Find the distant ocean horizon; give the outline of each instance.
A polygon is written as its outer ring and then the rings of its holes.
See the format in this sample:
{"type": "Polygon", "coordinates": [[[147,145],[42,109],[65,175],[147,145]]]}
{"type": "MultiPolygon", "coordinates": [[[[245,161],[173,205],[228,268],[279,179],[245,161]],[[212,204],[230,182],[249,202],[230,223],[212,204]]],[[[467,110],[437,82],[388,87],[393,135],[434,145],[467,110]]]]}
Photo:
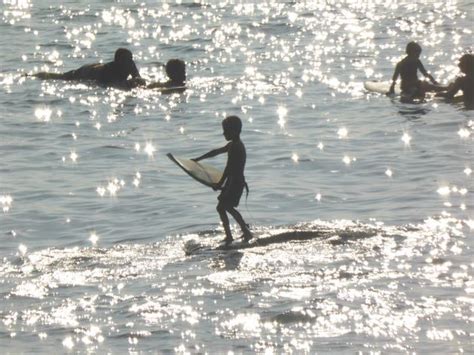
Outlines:
{"type": "MultiPolygon", "coordinates": [[[[474,237],[474,111],[429,95],[423,103],[401,103],[399,98],[365,91],[365,81],[389,81],[410,40],[422,45],[421,60],[428,71],[444,86],[459,76],[458,59],[473,48],[473,1],[326,2],[142,1],[62,1],[4,0],[1,5],[0,130],[0,342],[4,354],[55,353],[296,353],[347,354],[392,353],[453,354],[473,352],[474,237]],[[219,246],[225,235],[216,212],[217,192],[191,179],[165,155],[171,153],[191,159],[226,144],[220,123],[228,115],[238,115],[244,124],[241,137],[247,149],[246,179],[251,190],[238,207],[256,237],[249,245],[219,246]],[[148,82],[166,81],[163,65],[172,57],[186,61],[187,89],[181,93],[162,94],[157,90],[141,88],[125,91],[87,83],[37,79],[27,75],[42,71],[65,72],[87,64],[112,61],[116,48],[130,49],[142,77],[148,82]]],[[[222,170],[226,159],[224,155],[204,161],[222,170]]],[[[242,234],[231,218],[233,236],[242,234]]]]}

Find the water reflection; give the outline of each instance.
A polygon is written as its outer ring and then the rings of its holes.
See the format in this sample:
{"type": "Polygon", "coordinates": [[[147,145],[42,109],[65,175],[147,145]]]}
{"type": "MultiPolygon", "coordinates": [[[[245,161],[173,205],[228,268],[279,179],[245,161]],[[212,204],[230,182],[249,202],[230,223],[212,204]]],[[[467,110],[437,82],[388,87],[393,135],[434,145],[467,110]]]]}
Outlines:
{"type": "Polygon", "coordinates": [[[410,146],[410,141],[411,143],[412,138],[409,134],[405,132],[402,136],[401,140],[402,140],[405,145],[406,146],[410,146]]]}
{"type": "Polygon", "coordinates": [[[4,213],[10,212],[9,211],[13,202],[13,198],[9,195],[0,195],[0,204],[4,213]]]}
{"type": "Polygon", "coordinates": [[[98,350],[139,352],[151,348],[171,352],[212,352],[232,349],[245,352],[334,352],[334,348],[362,351],[408,352],[419,346],[428,352],[434,345],[449,353],[468,350],[472,338],[465,328],[471,323],[472,268],[467,237],[474,229],[469,202],[469,145],[473,128],[442,102],[390,105],[389,99],[362,100],[364,80],[385,78],[399,59],[399,44],[409,33],[424,42],[428,62],[442,82],[450,80],[458,73],[453,63],[473,33],[461,25],[467,13],[457,2],[395,3],[349,1],[344,4],[320,2],[237,4],[230,1],[150,5],[146,2],[105,8],[94,1],[79,9],[64,4],[44,11],[26,1],[4,1],[5,30],[12,31],[21,24],[25,49],[15,57],[25,72],[47,68],[61,70],[75,60],[100,57],[108,50],[103,43],[118,43],[133,47],[146,80],[162,79],[161,63],[171,56],[185,57],[192,71],[188,89],[184,94],[164,95],[140,88],[127,93],[79,84],[43,83],[0,72],[0,80],[9,116],[0,126],[7,133],[0,149],[15,156],[3,167],[0,227],[7,231],[5,243],[13,243],[13,256],[4,258],[0,271],[7,308],[0,319],[13,344],[24,344],[28,335],[38,336],[45,348],[63,345],[64,351],[93,352],[98,350]],[[201,231],[214,225],[202,190],[177,197],[184,187],[174,182],[160,156],[164,146],[191,155],[198,145],[221,143],[220,132],[213,134],[223,116],[236,110],[248,121],[245,137],[249,153],[249,180],[254,188],[248,203],[261,244],[231,251],[215,249],[220,230],[201,236],[201,231]],[[343,216],[374,218],[385,210],[390,221],[409,219],[413,224],[393,226],[379,222],[368,225],[337,219],[284,227],[262,227],[274,221],[343,216]],[[428,136],[438,134],[446,139],[431,147],[436,158],[424,155],[422,165],[414,153],[399,157],[400,143],[409,148],[415,136],[418,147],[428,143],[416,124],[422,122],[428,136]],[[186,255],[182,245],[188,229],[195,229],[203,246],[196,254],[186,255]],[[63,156],[63,162],[80,163],[54,177],[43,167],[63,156]],[[448,135],[435,124],[448,124],[438,112],[446,110],[448,119],[458,120],[448,135]],[[29,200],[32,170],[40,201],[29,200]],[[160,168],[160,183],[144,189],[142,178],[153,179],[160,168]],[[274,174],[273,152],[287,164],[274,174]],[[418,181],[426,181],[426,192],[413,189],[418,181]],[[65,148],[57,137],[64,137],[75,146],[65,148]],[[273,133],[290,127],[294,136],[273,133]],[[417,225],[425,215],[442,214],[417,225]],[[9,107],[26,107],[20,116],[9,107]],[[399,132],[400,123],[407,124],[407,132],[399,132]],[[394,132],[393,144],[384,138],[394,132]],[[184,216],[182,203],[191,205],[184,216]],[[285,228],[292,238],[281,238],[285,228]],[[30,17],[33,10],[45,17],[30,17]],[[160,199],[156,198],[156,186],[160,186],[160,199]],[[352,197],[359,194],[371,202],[352,197]]]}
{"type": "MultiPolygon", "coordinates": [[[[40,304],[33,303],[20,314],[9,314],[3,318],[4,325],[14,330],[17,323],[29,328],[38,324],[65,327],[75,333],[63,336],[63,347],[79,348],[108,341],[117,328],[129,343],[137,345],[160,329],[167,329],[165,336],[183,340],[185,350],[197,342],[204,346],[210,330],[219,339],[245,340],[252,349],[260,349],[263,339],[277,347],[287,344],[288,349],[312,351],[315,338],[334,338],[353,333],[369,337],[372,343],[390,340],[389,349],[406,349],[398,339],[418,337],[421,322],[426,318],[435,319],[431,329],[440,327],[446,316],[456,309],[459,321],[467,320],[465,311],[470,303],[461,299],[443,300],[425,295],[427,286],[435,294],[456,285],[467,288],[469,265],[461,268],[449,261],[449,255],[460,254],[465,247],[462,236],[463,223],[449,219],[431,219],[419,226],[385,227],[381,224],[365,225],[348,221],[316,222],[304,225],[261,229],[258,239],[272,238],[274,243],[262,243],[247,249],[226,251],[216,249],[216,233],[198,238],[208,246],[184,260],[182,245],[177,239],[152,245],[120,245],[107,249],[72,248],[63,250],[51,249],[28,253],[25,245],[18,248],[25,262],[17,266],[8,262],[0,272],[8,274],[23,270],[20,277],[25,281],[12,290],[11,295],[34,297],[40,304]],[[96,285],[89,294],[74,293],[65,304],[51,295],[74,290],[82,285],[96,285]],[[142,281],[148,284],[150,277],[154,286],[144,294],[135,286],[142,281]],[[287,243],[299,233],[304,238],[298,243],[287,243]],[[389,284],[387,288],[380,289],[380,282],[389,284]],[[420,285],[419,272],[426,276],[420,285]],[[298,342],[292,341],[298,333],[298,342]],[[240,296],[243,289],[246,297],[240,296]],[[178,264],[181,271],[176,274],[178,264]]],[[[89,241],[95,245],[99,238],[95,231],[90,233],[89,241]]],[[[467,333],[457,333],[455,338],[462,342],[467,339],[467,333]]],[[[38,329],[38,338],[47,339],[49,334],[38,329]]]]}

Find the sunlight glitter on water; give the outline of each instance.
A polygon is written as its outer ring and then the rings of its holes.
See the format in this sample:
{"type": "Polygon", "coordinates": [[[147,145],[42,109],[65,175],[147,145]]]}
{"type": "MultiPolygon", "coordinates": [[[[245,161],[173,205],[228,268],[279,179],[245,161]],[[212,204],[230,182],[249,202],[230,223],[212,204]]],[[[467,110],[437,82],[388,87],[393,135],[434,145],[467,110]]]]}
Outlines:
{"type": "Polygon", "coordinates": [[[79,156],[78,155],[75,151],[71,151],[70,155],[69,156],[72,162],[76,163],[79,156]]]}
{"type": "Polygon", "coordinates": [[[95,231],[91,233],[89,237],[89,241],[94,245],[96,245],[99,239],[99,237],[96,233],[95,231]]]}
{"type": "Polygon", "coordinates": [[[112,197],[116,196],[118,192],[122,189],[123,189],[126,184],[124,180],[122,179],[114,178],[108,182],[106,186],[101,186],[97,187],[96,191],[101,197],[105,196],[107,192],[111,198],[112,197]]]}
{"type": "Polygon", "coordinates": [[[284,128],[286,123],[286,119],[288,112],[287,108],[284,106],[279,106],[277,110],[277,114],[279,118],[277,123],[279,124],[280,128],[284,128]]]}
{"type": "Polygon", "coordinates": [[[42,108],[37,108],[34,113],[37,119],[44,122],[48,122],[52,119],[51,118],[53,112],[52,111],[49,107],[40,107],[42,108]]]}
{"type": "Polygon", "coordinates": [[[404,133],[402,136],[401,140],[402,140],[405,145],[405,146],[409,146],[412,139],[412,138],[408,133],[404,133]]]}
{"type": "Polygon", "coordinates": [[[146,142],[144,147],[143,149],[146,154],[150,157],[154,157],[153,156],[157,149],[156,148],[151,142],[146,142]]]}
{"type": "MultiPolygon", "coordinates": [[[[316,222],[312,225],[295,227],[299,230],[314,230],[312,238],[301,244],[277,244],[253,248],[237,253],[211,253],[203,260],[198,253],[188,272],[196,274],[179,282],[171,269],[155,286],[164,292],[142,296],[131,287],[137,277],[146,278],[164,263],[160,259],[165,255],[172,260],[180,260],[182,256],[181,244],[174,241],[169,244],[173,251],[166,250],[166,246],[118,246],[113,250],[106,251],[82,249],[44,251],[31,254],[28,259],[44,274],[16,289],[15,295],[27,294],[41,300],[49,294],[48,287],[71,287],[84,283],[101,285],[95,295],[72,299],[68,305],[54,307],[49,314],[44,304],[39,314],[35,305],[23,317],[34,323],[43,322],[84,329],[68,339],[67,346],[82,344],[88,346],[102,342],[116,328],[123,329],[128,317],[122,320],[117,315],[99,307],[99,300],[105,297],[116,307],[128,309],[129,314],[138,316],[126,328],[132,343],[137,345],[157,327],[181,324],[185,349],[202,336],[200,329],[214,329],[216,335],[233,339],[253,339],[256,350],[262,337],[275,345],[288,342],[289,349],[311,347],[311,341],[317,338],[339,337],[352,331],[376,339],[413,337],[423,317],[440,317],[454,307],[464,307],[462,302],[441,303],[436,300],[412,295],[406,309],[399,309],[398,304],[406,299],[405,293],[417,291],[406,289],[396,281],[406,276],[415,279],[417,273],[423,272],[427,279],[439,279],[439,287],[456,282],[464,283],[465,276],[451,280],[438,278],[443,274],[456,272],[450,264],[421,265],[415,269],[399,267],[398,271],[390,270],[390,262],[405,265],[413,255],[422,257],[427,245],[436,246],[437,251],[429,253],[432,260],[443,258],[453,250],[464,248],[461,240],[455,241],[449,236],[456,220],[430,220],[427,224],[410,230],[359,225],[349,221],[316,222]],[[89,317],[106,312],[90,326],[82,328],[77,308],[79,304],[89,317]],[[383,290],[369,286],[380,282],[391,282],[393,287],[383,290]],[[315,294],[337,292],[337,300],[315,297],[315,294]],[[301,306],[285,308],[286,300],[304,302],[301,306]],[[247,300],[234,296],[234,292],[246,288],[247,300]],[[108,279],[117,276],[120,280],[120,288],[108,279]],[[209,308],[201,308],[212,299],[218,303],[209,308]],[[105,262],[99,269],[89,269],[86,264],[97,265],[105,262]],[[244,310],[246,302],[251,302],[253,311],[244,310]],[[227,307],[235,302],[241,306],[233,309],[227,307]],[[297,343],[291,341],[296,334],[300,334],[297,343]],[[209,324],[211,328],[195,327],[201,324],[209,324]],[[192,326],[193,331],[187,332],[185,324],[192,326]],[[363,288],[354,286],[363,281],[363,288]],[[106,322],[103,317],[113,317],[106,322]]],[[[265,232],[280,235],[286,231],[268,230],[265,232]]],[[[215,235],[207,239],[207,243],[215,243],[215,235]]]]}
{"type": "Polygon", "coordinates": [[[347,138],[348,134],[348,132],[347,128],[343,127],[341,128],[337,131],[337,136],[338,134],[339,139],[347,138]]]}
{"type": "Polygon", "coordinates": [[[9,195],[0,195],[0,204],[4,213],[7,213],[10,209],[13,203],[13,198],[9,195]]]}
{"type": "Polygon", "coordinates": [[[298,163],[299,159],[299,157],[297,153],[293,153],[291,157],[291,159],[294,161],[292,162],[298,163]]]}
{"type": "Polygon", "coordinates": [[[112,61],[114,48],[131,47],[142,76],[149,81],[167,80],[162,65],[171,57],[185,58],[188,76],[186,94],[161,95],[152,90],[139,89],[129,92],[54,81],[44,82],[0,72],[0,82],[6,110],[16,109],[0,125],[4,132],[0,144],[5,164],[0,181],[4,251],[12,250],[0,267],[4,296],[1,323],[8,342],[27,347],[32,336],[41,340],[40,348],[46,352],[62,347],[64,352],[145,352],[149,349],[165,352],[195,353],[244,352],[278,353],[397,352],[468,352],[473,337],[467,330],[472,320],[472,272],[469,235],[473,232],[470,149],[473,125],[468,113],[439,101],[408,107],[383,96],[367,95],[362,86],[365,80],[389,80],[395,63],[403,57],[407,34],[423,45],[422,61],[440,82],[448,82],[458,75],[457,61],[473,32],[465,26],[468,15],[464,2],[399,3],[395,2],[298,2],[289,4],[271,1],[248,4],[227,1],[194,3],[179,1],[152,6],[145,1],[106,7],[93,1],[83,6],[68,3],[48,6],[5,0],[4,30],[17,35],[22,48],[5,66],[8,71],[32,72],[44,67],[59,73],[88,63],[112,61]],[[164,148],[191,156],[199,150],[223,143],[218,120],[235,111],[241,116],[248,155],[249,205],[250,222],[261,244],[234,250],[216,249],[223,233],[205,189],[183,176],[178,181],[176,168],[160,153],[164,148]],[[197,238],[197,250],[186,255],[183,239],[197,238]],[[47,170],[62,156],[65,163],[54,176],[47,170]],[[399,155],[400,143],[408,147],[414,138],[418,145],[399,155]],[[310,221],[317,216],[325,220],[292,225],[295,220],[310,221]],[[378,221],[366,225],[343,218],[378,221]]]}
{"type": "Polygon", "coordinates": [[[468,129],[464,128],[463,128],[458,131],[458,135],[463,139],[466,139],[470,137],[471,133],[468,129]]]}

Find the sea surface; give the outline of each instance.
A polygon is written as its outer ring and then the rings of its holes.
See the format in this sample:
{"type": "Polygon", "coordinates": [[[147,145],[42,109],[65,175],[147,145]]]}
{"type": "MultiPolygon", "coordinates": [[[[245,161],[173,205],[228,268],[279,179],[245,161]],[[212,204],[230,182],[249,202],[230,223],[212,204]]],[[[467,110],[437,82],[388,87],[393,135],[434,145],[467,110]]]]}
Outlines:
{"type": "MultiPolygon", "coordinates": [[[[474,354],[474,111],[429,96],[424,103],[412,104],[363,90],[367,80],[389,81],[410,40],[422,45],[421,61],[439,82],[445,85],[459,76],[458,58],[473,47],[474,1],[465,1],[155,1],[3,0],[0,9],[0,342],[2,354],[61,353],[153,353],[434,354],[474,354]],[[192,158],[226,144],[220,122],[228,115],[239,115],[243,122],[242,138],[247,150],[246,177],[251,190],[247,198],[243,196],[239,208],[255,235],[253,243],[228,249],[218,248],[224,236],[215,207],[217,193],[190,178],[166,157],[166,152],[192,158]],[[85,64],[110,61],[119,46],[131,49],[141,74],[148,82],[166,80],[163,64],[174,57],[186,61],[189,88],[183,93],[163,95],[157,90],[138,89],[123,91],[76,82],[42,81],[26,75],[41,71],[64,72],[85,64]]],[[[225,155],[205,162],[224,168],[225,155]]],[[[241,233],[232,223],[235,238],[241,233]]]]}

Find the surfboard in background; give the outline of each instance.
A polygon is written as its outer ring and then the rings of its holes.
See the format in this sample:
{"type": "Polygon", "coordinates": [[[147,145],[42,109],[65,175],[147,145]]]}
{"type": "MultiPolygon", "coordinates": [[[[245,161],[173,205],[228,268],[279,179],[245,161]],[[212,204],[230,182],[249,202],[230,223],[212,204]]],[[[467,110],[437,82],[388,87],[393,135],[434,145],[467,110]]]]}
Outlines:
{"type": "MultiPolygon", "coordinates": [[[[368,81],[364,82],[364,88],[369,91],[382,94],[386,94],[389,90],[390,88],[391,82],[385,81],[381,82],[377,81],[368,81]]],[[[400,94],[400,88],[399,84],[396,84],[395,89],[395,94],[398,95],[400,94]]]]}
{"type": "Polygon", "coordinates": [[[177,157],[168,152],[167,157],[180,167],[184,171],[190,176],[197,181],[207,186],[211,187],[219,182],[222,176],[223,172],[220,170],[210,165],[184,158],[181,157],[177,157]]]}
{"type": "Polygon", "coordinates": [[[187,88],[186,86],[179,86],[175,87],[169,87],[155,88],[151,88],[151,89],[159,91],[162,94],[169,94],[180,93],[184,92],[187,88]]]}
{"type": "MultiPolygon", "coordinates": [[[[438,97],[432,92],[427,92],[425,98],[414,98],[409,95],[405,95],[401,94],[400,86],[397,82],[395,89],[394,96],[401,95],[401,102],[410,103],[418,103],[423,102],[426,100],[446,100],[442,97],[438,97]]],[[[364,81],[364,87],[367,91],[376,93],[385,94],[388,92],[391,84],[391,82],[387,81],[364,81]]],[[[456,96],[448,101],[454,103],[463,103],[463,97],[461,92],[458,92],[456,96]]]]}

